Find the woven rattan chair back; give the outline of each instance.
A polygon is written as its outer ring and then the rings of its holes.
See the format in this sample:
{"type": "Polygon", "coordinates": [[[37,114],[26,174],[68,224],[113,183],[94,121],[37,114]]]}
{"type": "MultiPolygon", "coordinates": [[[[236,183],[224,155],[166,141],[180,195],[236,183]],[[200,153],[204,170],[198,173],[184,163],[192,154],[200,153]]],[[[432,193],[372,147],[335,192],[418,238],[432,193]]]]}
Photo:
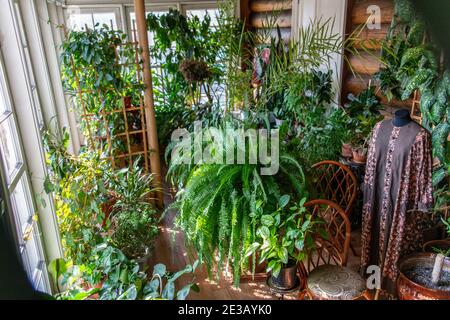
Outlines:
{"type": "Polygon", "coordinates": [[[350,243],[351,225],[347,215],[342,208],[332,201],[319,199],[310,201],[305,204],[307,211],[312,215],[313,219],[319,219],[323,221],[317,226],[322,230],[316,232],[313,236],[314,240],[314,246],[312,250],[308,252],[307,257],[303,264],[303,272],[307,274],[319,265],[328,264],[342,266],[346,266],[347,262],[350,243]]]}
{"type": "Polygon", "coordinates": [[[354,174],[347,166],[335,161],[323,161],[313,165],[313,179],[317,193],[317,198],[326,199],[334,202],[340,206],[344,210],[347,215],[350,215],[357,195],[357,180],[354,174]]]}

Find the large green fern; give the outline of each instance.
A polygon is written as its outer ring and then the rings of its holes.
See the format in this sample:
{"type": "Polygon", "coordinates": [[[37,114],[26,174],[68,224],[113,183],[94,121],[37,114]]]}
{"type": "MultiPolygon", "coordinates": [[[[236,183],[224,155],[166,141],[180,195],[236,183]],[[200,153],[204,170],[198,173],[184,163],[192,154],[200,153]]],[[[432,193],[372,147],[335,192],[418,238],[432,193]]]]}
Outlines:
{"type": "MultiPolygon", "coordinates": [[[[255,231],[260,218],[265,210],[273,210],[276,206],[280,194],[290,193],[294,198],[306,195],[305,179],[301,165],[291,156],[280,150],[280,169],[276,175],[266,176],[260,174],[261,165],[248,163],[240,164],[193,164],[181,164],[172,159],[169,168],[169,177],[180,187],[174,206],[180,211],[175,222],[177,227],[184,231],[188,243],[194,247],[198,254],[199,259],[206,264],[210,277],[215,266],[217,278],[221,271],[231,269],[235,286],[239,286],[239,280],[242,272],[249,269],[255,270],[254,263],[250,266],[247,259],[243,258],[248,246],[255,241],[255,231]]],[[[225,146],[225,153],[229,147],[237,149],[237,146],[225,146]]],[[[249,155],[248,146],[244,154],[249,155]]]]}

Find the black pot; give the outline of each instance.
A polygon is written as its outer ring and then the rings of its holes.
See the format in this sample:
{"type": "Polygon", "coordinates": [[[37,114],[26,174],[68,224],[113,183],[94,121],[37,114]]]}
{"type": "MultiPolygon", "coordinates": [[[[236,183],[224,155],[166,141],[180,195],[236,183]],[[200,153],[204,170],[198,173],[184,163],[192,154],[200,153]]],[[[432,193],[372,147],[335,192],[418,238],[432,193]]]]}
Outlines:
{"type": "Polygon", "coordinates": [[[273,285],[279,289],[285,290],[289,290],[293,288],[297,285],[298,281],[297,274],[297,264],[294,262],[289,262],[287,265],[281,268],[280,272],[277,277],[275,277],[271,274],[271,281],[272,285],[273,285]]]}

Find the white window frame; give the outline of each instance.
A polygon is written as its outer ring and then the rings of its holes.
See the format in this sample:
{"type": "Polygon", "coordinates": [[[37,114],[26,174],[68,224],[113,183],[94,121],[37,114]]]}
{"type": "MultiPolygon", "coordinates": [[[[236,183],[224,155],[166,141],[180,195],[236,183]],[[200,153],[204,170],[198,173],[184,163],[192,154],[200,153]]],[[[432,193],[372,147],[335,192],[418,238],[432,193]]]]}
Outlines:
{"type": "MultiPolygon", "coordinates": [[[[93,23],[94,25],[93,14],[96,13],[109,13],[113,12],[115,14],[116,24],[116,29],[122,30],[125,24],[123,22],[122,6],[118,5],[104,6],[106,5],[98,5],[92,4],[94,5],[67,6],[64,11],[64,20],[68,28],[69,20],[69,16],[72,12],[84,14],[91,14],[93,23]]],[[[112,26],[108,24],[109,28],[112,26]]]]}
{"type": "MultiPolygon", "coordinates": [[[[26,157],[19,131],[19,125],[16,118],[15,109],[11,99],[10,88],[6,76],[2,54],[0,53],[0,84],[7,108],[7,110],[2,115],[0,123],[11,121],[13,140],[14,145],[23,160],[17,163],[16,170],[10,175],[5,171],[1,175],[7,179],[7,183],[5,192],[10,200],[7,214],[12,215],[7,218],[14,224],[12,230],[17,246],[18,253],[22,259],[23,264],[33,286],[37,289],[42,281],[42,288],[46,293],[51,293],[51,287],[48,276],[46,255],[42,246],[42,240],[39,222],[34,219],[37,210],[34,202],[33,191],[28,174],[28,168],[24,158],[26,157]],[[21,181],[25,190],[25,200],[29,215],[25,225],[21,224],[18,215],[12,208],[12,196],[18,185],[21,181]],[[31,266],[28,259],[23,256],[29,257],[26,248],[28,241],[33,238],[35,239],[36,251],[40,260],[37,266],[31,266]]],[[[4,167],[2,163],[2,171],[4,167]]]]}
{"type": "MultiPolygon", "coordinates": [[[[43,182],[47,174],[47,169],[41,131],[38,125],[36,111],[33,105],[33,94],[28,75],[40,62],[38,57],[33,56],[33,66],[29,66],[25,58],[14,3],[18,0],[2,0],[3,5],[0,14],[0,34],[2,41],[1,51],[3,63],[2,63],[8,90],[10,102],[17,126],[18,136],[22,138],[19,142],[24,159],[23,176],[27,176],[27,187],[31,193],[30,206],[32,210],[33,217],[38,217],[35,226],[32,230],[36,236],[43,240],[42,246],[44,269],[51,260],[64,256],[60,240],[58,224],[52,197],[46,194],[43,186],[43,182]],[[43,201],[46,205],[38,205],[37,198],[43,201]]],[[[44,288],[49,292],[50,283],[47,272],[43,272],[45,279],[44,288]]],[[[33,29],[29,24],[34,23],[32,19],[24,20],[26,32],[33,29]]],[[[42,0],[32,0],[43,5],[42,0]]],[[[21,7],[24,2],[20,1],[21,7]]]]}

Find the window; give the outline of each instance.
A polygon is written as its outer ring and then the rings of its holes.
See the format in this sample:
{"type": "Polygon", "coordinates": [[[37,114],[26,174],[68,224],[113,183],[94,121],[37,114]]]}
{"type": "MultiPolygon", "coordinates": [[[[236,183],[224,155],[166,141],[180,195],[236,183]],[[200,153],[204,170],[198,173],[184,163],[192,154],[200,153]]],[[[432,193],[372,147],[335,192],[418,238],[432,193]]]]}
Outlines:
{"type": "Polygon", "coordinates": [[[15,17],[19,31],[19,41],[23,49],[25,61],[26,70],[29,86],[31,90],[33,98],[32,104],[36,114],[39,127],[42,131],[44,128],[44,122],[42,110],[37,90],[36,82],[32,68],[32,64],[30,52],[24,26],[20,9],[19,2],[15,0],[14,5],[14,11],[15,17]]]}
{"type": "Polygon", "coordinates": [[[189,17],[190,16],[198,16],[201,22],[205,17],[207,13],[211,19],[211,24],[214,28],[218,26],[218,21],[219,10],[214,8],[210,8],[212,9],[187,9],[185,14],[189,17]]]}
{"type": "Polygon", "coordinates": [[[111,28],[116,30],[122,28],[122,25],[120,17],[120,10],[117,8],[91,8],[69,7],[66,11],[66,19],[67,25],[69,29],[78,30],[83,30],[87,27],[93,29],[96,25],[101,26],[104,24],[108,25],[111,28]]]}
{"type": "MultiPolygon", "coordinates": [[[[130,28],[131,34],[131,38],[134,42],[134,32],[136,28],[136,19],[135,12],[130,10],[129,14],[130,28]]],[[[166,10],[162,11],[163,10],[159,11],[146,11],[146,15],[150,13],[150,12],[154,14],[159,17],[160,16],[168,13],[170,11],[166,10]]],[[[152,32],[148,32],[148,36],[149,46],[153,46],[154,44],[154,33],[152,32]]]]}
{"type": "Polygon", "coordinates": [[[8,93],[6,80],[1,59],[0,60],[0,137],[1,160],[5,171],[3,175],[6,177],[7,187],[7,193],[10,198],[16,237],[19,245],[19,251],[26,271],[32,284],[36,289],[49,292],[48,281],[46,274],[46,267],[38,225],[35,218],[35,212],[31,190],[20,142],[15,116],[10,98],[8,93]]]}

